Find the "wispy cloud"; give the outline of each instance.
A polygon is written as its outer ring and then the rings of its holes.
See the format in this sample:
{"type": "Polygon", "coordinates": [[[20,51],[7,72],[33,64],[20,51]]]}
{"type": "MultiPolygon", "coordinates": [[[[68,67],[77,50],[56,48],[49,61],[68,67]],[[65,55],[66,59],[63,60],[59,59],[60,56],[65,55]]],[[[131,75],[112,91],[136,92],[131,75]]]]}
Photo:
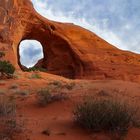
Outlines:
{"type": "Polygon", "coordinates": [[[31,67],[35,65],[33,64],[36,64],[38,61],[39,60],[42,58],[43,58],[43,53],[42,46],[38,41],[32,40],[24,40],[26,41],[22,41],[20,44],[20,53],[19,51],[20,55],[20,59],[21,63],[22,64],[27,67],[31,67]]]}
{"type": "Polygon", "coordinates": [[[106,40],[110,43],[118,47],[119,48],[136,52],[140,52],[140,47],[139,49],[138,44],[140,44],[140,18],[139,20],[140,14],[140,1],[136,0],[105,0],[107,1],[99,0],[62,0],[32,0],[33,3],[36,10],[42,15],[48,18],[56,21],[67,22],[72,22],[76,24],[84,27],[94,32],[106,40]]]}
{"type": "Polygon", "coordinates": [[[66,22],[71,22],[75,24],[79,25],[92,31],[110,43],[121,49],[128,50],[138,53],[140,53],[140,46],[139,48],[140,40],[140,1],[138,0],[31,0],[33,3],[36,10],[43,16],[49,19],[57,21],[66,22]]]}

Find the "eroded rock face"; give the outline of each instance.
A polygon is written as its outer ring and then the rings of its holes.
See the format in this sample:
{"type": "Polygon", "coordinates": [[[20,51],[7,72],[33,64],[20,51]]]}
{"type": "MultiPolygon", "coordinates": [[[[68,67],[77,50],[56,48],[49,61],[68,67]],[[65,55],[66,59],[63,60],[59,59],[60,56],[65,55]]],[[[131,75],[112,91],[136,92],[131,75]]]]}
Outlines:
{"type": "Polygon", "coordinates": [[[22,40],[27,39],[34,39],[39,41],[43,45],[44,58],[38,62],[37,66],[42,67],[47,69],[49,73],[60,75],[70,78],[96,79],[120,79],[127,80],[140,81],[140,55],[120,50],[111,45],[93,33],[87,30],[73,24],[68,23],[64,23],[54,22],[50,20],[46,19],[38,14],[34,9],[32,3],[28,0],[0,0],[0,51],[4,51],[6,54],[5,58],[15,65],[17,71],[21,65],[19,61],[19,44],[22,40]]]}

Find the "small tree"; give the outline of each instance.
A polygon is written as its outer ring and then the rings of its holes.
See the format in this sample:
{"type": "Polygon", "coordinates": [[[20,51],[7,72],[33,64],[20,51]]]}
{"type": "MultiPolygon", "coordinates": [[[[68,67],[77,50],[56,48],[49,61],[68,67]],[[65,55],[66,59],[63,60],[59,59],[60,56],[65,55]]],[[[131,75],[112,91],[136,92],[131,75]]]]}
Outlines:
{"type": "Polygon", "coordinates": [[[13,74],[15,70],[15,67],[8,61],[3,60],[5,61],[0,61],[0,72],[2,76],[7,75],[9,76],[13,74]]]}

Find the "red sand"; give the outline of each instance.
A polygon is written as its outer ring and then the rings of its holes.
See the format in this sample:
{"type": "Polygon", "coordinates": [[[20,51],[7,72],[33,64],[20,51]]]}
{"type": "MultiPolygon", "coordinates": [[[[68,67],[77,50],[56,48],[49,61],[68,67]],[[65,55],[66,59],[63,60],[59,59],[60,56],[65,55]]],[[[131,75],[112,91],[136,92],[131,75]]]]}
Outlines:
{"type": "MultiPolygon", "coordinates": [[[[121,99],[124,98],[129,100],[133,100],[135,102],[139,105],[140,93],[140,85],[137,83],[128,82],[111,80],[92,81],[78,80],[73,81],[61,77],[47,74],[49,75],[44,75],[42,79],[35,79],[23,78],[11,80],[7,80],[1,81],[0,88],[7,91],[7,94],[15,96],[17,101],[17,119],[22,120],[24,123],[23,128],[23,132],[19,134],[16,138],[16,140],[47,140],[87,140],[115,140],[115,138],[107,133],[92,133],[85,130],[76,125],[73,121],[73,111],[76,104],[81,99],[88,95],[97,96],[103,96],[97,93],[102,90],[106,91],[109,95],[103,95],[109,97],[116,97],[121,99]],[[71,90],[65,88],[57,87],[57,90],[67,93],[69,97],[67,100],[62,101],[58,101],[51,103],[45,107],[39,106],[37,102],[36,95],[37,91],[42,88],[53,88],[56,86],[52,84],[51,86],[47,83],[51,83],[54,81],[58,81],[62,83],[62,85],[66,85],[72,82],[75,84],[71,90]],[[25,96],[23,95],[14,94],[14,89],[8,89],[14,84],[16,84],[20,90],[28,90],[29,94],[25,96]],[[41,133],[45,130],[50,130],[50,137],[41,133]]],[[[140,129],[136,128],[133,128],[129,130],[128,134],[125,138],[125,140],[139,140],[140,136],[140,129]]],[[[25,73],[28,78],[30,74],[25,73]]],[[[40,74],[42,73],[37,73],[40,74]]]]}

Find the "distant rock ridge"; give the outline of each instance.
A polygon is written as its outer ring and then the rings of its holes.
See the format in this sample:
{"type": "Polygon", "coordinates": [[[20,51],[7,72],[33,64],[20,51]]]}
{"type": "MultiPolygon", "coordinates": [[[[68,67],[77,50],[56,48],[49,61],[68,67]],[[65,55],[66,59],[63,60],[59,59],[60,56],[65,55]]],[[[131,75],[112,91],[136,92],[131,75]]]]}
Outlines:
{"type": "Polygon", "coordinates": [[[49,73],[55,74],[74,79],[115,79],[119,80],[140,81],[140,55],[133,53],[125,51],[120,50],[110,44],[93,33],[81,27],[69,23],[65,23],[55,22],[47,19],[38,14],[34,9],[31,1],[27,0],[0,0],[0,51],[2,51],[6,54],[4,59],[11,61],[15,66],[18,71],[21,68],[19,52],[19,45],[22,40],[29,39],[33,39],[37,40],[42,44],[43,48],[44,58],[38,62],[36,66],[46,68],[49,73]]]}

